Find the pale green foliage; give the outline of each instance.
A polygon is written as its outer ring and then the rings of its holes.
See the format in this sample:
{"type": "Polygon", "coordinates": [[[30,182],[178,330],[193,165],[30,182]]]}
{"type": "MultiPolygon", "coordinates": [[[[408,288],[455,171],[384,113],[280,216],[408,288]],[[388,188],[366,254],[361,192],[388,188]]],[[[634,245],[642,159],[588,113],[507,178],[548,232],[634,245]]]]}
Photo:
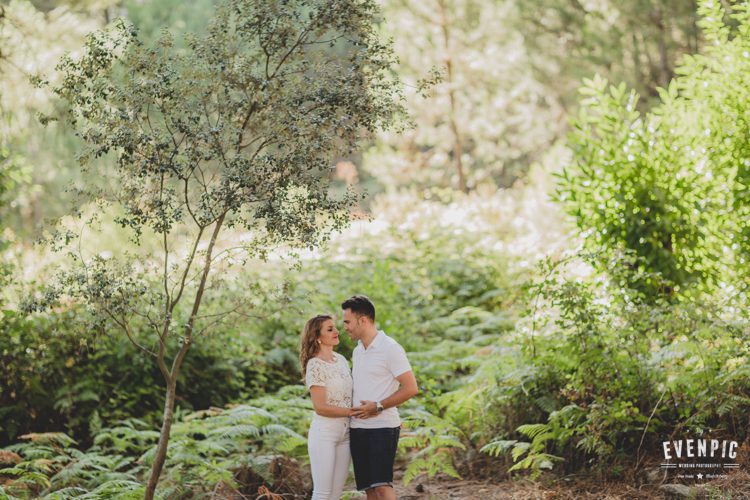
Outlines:
{"type": "MultiPolygon", "coordinates": [[[[609,87],[606,81],[597,78],[589,81],[581,91],[585,98],[571,139],[576,157],[575,165],[561,173],[558,196],[575,218],[593,250],[607,249],[601,256],[605,261],[620,252],[631,253],[636,259],[634,264],[622,263],[650,273],[658,273],[669,283],[682,287],[715,279],[718,262],[710,257],[719,251],[722,242],[717,231],[717,216],[722,204],[717,179],[705,175],[701,166],[705,159],[700,158],[701,145],[688,135],[673,133],[678,125],[672,113],[655,110],[650,116],[642,117],[635,107],[637,96],[632,92],[627,92],[624,86],[609,87]]],[[[650,279],[643,283],[632,282],[634,287],[652,294],[660,290],[660,282],[650,279]]]]}
{"type": "Polygon", "coordinates": [[[750,105],[748,78],[750,38],[747,6],[736,6],[732,15],[736,28],[724,23],[725,14],[718,2],[705,2],[700,10],[705,37],[712,42],[702,55],[686,57],[676,71],[679,76],[660,92],[661,104],[645,115],[636,110],[637,95],[623,86],[610,86],[601,77],[588,81],[582,90],[583,100],[571,139],[575,155],[574,165],[562,172],[558,195],[595,250],[607,250],[601,254],[605,262],[620,252],[626,255],[621,265],[654,276],[643,282],[632,282],[627,285],[651,295],[683,289],[712,287],[719,280],[733,277],[737,264],[743,269],[749,239],[744,228],[750,205],[747,201],[746,187],[750,161],[750,143],[742,132],[750,105]]]}
{"type": "MultiPolygon", "coordinates": [[[[16,183],[16,179],[19,175],[19,170],[15,164],[14,160],[5,146],[4,141],[0,138],[0,221],[2,222],[1,229],[4,225],[7,214],[7,202],[8,192],[12,191],[16,183]]],[[[0,259],[0,289],[5,290],[8,282],[11,281],[11,267],[4,259],[0,259]]],[[[8,239],[8,234],[3,230],[0,234],[0,252],[4,252],[7,248],[9,244],[8,239]]],[[[4,305],[6,298],[4,292],[0,292],[0,306],[4,305]]]]}

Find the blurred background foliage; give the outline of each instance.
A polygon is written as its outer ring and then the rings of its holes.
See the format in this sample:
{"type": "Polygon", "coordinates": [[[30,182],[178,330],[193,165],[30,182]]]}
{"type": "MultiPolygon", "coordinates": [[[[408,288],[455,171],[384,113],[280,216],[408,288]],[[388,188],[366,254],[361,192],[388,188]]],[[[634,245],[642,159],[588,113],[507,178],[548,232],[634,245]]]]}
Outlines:
{"type": "MultiPolygon", "coordinates": [[[[323,312],[338,313],[341,300],[363,292],[377,303],[379,325],[406,346],[423,393],[403,409],[406,425],[399,454],[405,481],[425,475],[492,477],[590,472],[600,478],[633,480],[660,458],[660,441],[674,435],[746,440],[750,396],[747,335],[749,240],[750,6],[742,2],[507,0],[384,0],[382,34],[393,40],[412,126],[399,133],[384,133],[334,165],[335,189],[353,188],[367,194],[352,212],[352,224],[326,246],[291,259],[282,254],[227,267],[226,277],[213,283],[205,315],[244,305],[192,348],[178,384],[178,417],[162,486],[166,498],[197,497],[217,491],[257,494],[259,487],[290,493],[309,491],[304,437],[311,410],[298,378],[296,344],[306,317],[323,312]]],[[[211,1],[144,0],[26,1],[0,2],[0,285],[0,468],[3,492],[20,498],[77,496],[93,491],[140,496],[164,396],[159,370],[109,325],[94,322],[84,306],[70,302],[44,313],[24,313],[23,297],[40,293],[66,263],[63,257],[33,243],[52,231],[54,219],[73,226],[72,212],[93,213],[100,209],[78,194],[82,176],[75,156],[80,146],[64,122],[42,126],[36,117],[60,104],[30,80],[38,74],[52,81],[61,54],[81,49],[85,34],[122,16],[134,23],[146,40],[155,40],[163,29],[173,32],[178,49],[186,33],[201,32],[214,6],[211,1]]],[[[106,217],[80,240],[81,253],[89,256],[137,250],[147,256],[159,243],[147,236],[135,250],[119,227],[106,217]]],[[[225,250],[244,235],[237,229],[218,244],[225,250]]],[[[353,344],[344,337],[339,350],[349,357],[353,344]]]]}

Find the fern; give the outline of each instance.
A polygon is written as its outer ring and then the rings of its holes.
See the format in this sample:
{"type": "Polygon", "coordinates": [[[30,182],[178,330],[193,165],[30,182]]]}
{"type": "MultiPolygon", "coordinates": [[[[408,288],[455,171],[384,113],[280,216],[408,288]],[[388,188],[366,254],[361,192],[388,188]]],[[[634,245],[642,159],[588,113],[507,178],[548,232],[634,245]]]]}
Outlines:
{"type": "Polygon", "coordinates": [[[511,455],[514,462],[517,462],[522,455],[527,452],[532,448],[532,444],[528,442],[517,442],[513,447],[511,451],[511,455]]]}
{"type": "Polygon", "coordinates": [[[22,463],[17,466],[0,470],[0,475],[6,475],[16,477],[7,486],[11,492],[17,491],[22,492],[27,490],[36,491],[50,486],[50,482],[46,474],[38,470],[34,470],[33,463],[22,463]]]}
{"type": "MultiPolygon", "coordinates": [[[[86,489],[78,487],[67,487],[48,494],[41,497],[45,500],[67,500],[71,498],[79,498],[83,495],[87,493],[86,489]]],[[[0,495],[0,499],[2,498],[0,495]]]]}
{"type": "Polygon", "coordinates": [[[414,479],[420,475],[425,474],[429,477],[433,477],[439,473],[448,475],[457,479],[461,479],[461,477],[455,469],[452,463],[452,457],[447,450],[441,450],[436,453],[429,453],[411,460],[404,473],[403,480],[406,486],[414,479]]]}
{"type": "Polygon", "coordinates": [[[230,438],[250,437],[255,438],[259,437],[261,433],[259,428],[257,426],[250,424],[240,424],[236,425],[223,426],[212,430],[207,435],[211,437],[230,438]]]}
{"type": "Polygon", "coordinates": [[[404,423],[408,431],[399,439],[399,450],[415,450],[404,473],[404,484],[408,485],[412,480],[422,474],[432,477],[439,473],[445,474],[457,478],[461,478],[453,465],[454,453],[458,450],[465,450],[466,448],[461,439],[461,431],[453,424],[424,410],[412,411],[407,410],[405,414],[404,423]]]}
{"type": "Polygon", "coordinates": [[[119,452],[141,452],[149,446],[157,442],[159,437],[159,432],[146,429],[139,430],[130,422],[125,421],[125,424],[117,427],[103,429],[94,437],[94,444],[99,447],[105,448],[119,452]]]}
{"type": "Polygon", "coordinates": [[[542,470],[552,470],[555,461],[560,461],[564,460],[560,457],[545,453],[531,453],[522,460],[511,467],[509,471],[528,469],[532,471],[530,475],[531,479],[536,479],[541,474],[542,470]]]}
{"type": "Polygon", "coordinates": [[[58,432],[50,432],[48,433],[30,433],[25,435],[19,436],[19,439],[24,440],[28,440],[39,445],[49,445],[59,449],[63,449],[76,444],[76,441],[64,433],[58,432]]]}
{"type": "Polygon", "coordinates": [[[84,500],[103,500],[113,498],[117,498],[121,500],[138,500],[143,497],[144,491],[144,486],[136,481],[117,480],[109,481],[102,484],[89,493],[77,498],[84,500]]]}
{"type": "Polygon", "coordinates": [[[509,468],[509,472],[521,470],[531,470],[531,479],[537,479],[543,470],[551,470],[556,462],[562,461],[565,459],[545,452],[548,442],[554,440],[558,437],[555,431],[555,427],[547,423],[521,425],[517,428],[518,432],[531,439],[531,442],[513,440],[497,439],[482,447],[480,451],[494,457],[509,452],[515,464],[509,468]]]}
{"type": "Polygon", "coordinates": [[[528,424],[522,425],[517,428],[517,431],[523,434],[532,439],[534,439],[538,436],[545,432],[550,432],[550,427],[548,424],[538,423],[536,424],[528,424]]]}
{"type": "Polygon", "coordinates": [[[262,430],[263,434],[270,435],[276,435],[274,436],[283,435],[299,435],[288,427],[284,425],[278,424],[270,424],[263,427],[262,430]]]}
{"type": "Polygon", "coordinates": [[[298,435],[290,435],[282,440],[276,447],[280,452],[289,455],[298,455],[306,453],[307,440],[303,437],[298,435]]]}

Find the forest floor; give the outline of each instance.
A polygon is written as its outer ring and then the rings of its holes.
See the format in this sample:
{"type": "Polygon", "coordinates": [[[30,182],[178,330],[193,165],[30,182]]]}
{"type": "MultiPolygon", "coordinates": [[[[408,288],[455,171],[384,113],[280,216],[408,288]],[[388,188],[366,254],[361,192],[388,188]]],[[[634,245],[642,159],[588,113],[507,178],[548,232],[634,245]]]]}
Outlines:
{"type": "MultiPolygon", "coordinates": [[[[622,499],[633,500],[662,499],[750,500],[750,466],[744,462],[739,469],[729,472],[722,478],[709,481],[696,481],[691,484],[689,480],[666,477],[657,462],[642,466],[639,473],[617,481],[611,480],[606,481],[590,473],[562,476],[548,473],[533,481],[527,478],[511,478],[502,468],[488,467],[482,463],[471,472],[463,471],[464,479],[457,479],[442,475],[431,478],[423,475],[413,479],[408,485],[404,485],[403,476],[405,467],[404,463],[396,465],[394,475],[396,496],[398,500],[608,500],[622,499]]],[[[237,495],[227,491],[211,497],[218,499],[228,500],[305,498],[305,496],[289,492],[276,496],[254,495],[237,495]]],[[[356,491],[352,478],[346,486],[344,497],[348,500],[360,500],[366,498],[364,494],[356,491]]],[[[297,467],[299,486],[295,491],[310,488],[309,477],[303,480],[304,469],[297,467]]]]}
{"type": "Polygon", "coordinates": [[[602,482],[592,478],[578,477],[569,477],[564,479],[532,481],[526,480],[485,481],[475,480],[458,480],[449,477],[427,478],[417,478],[405,487],[397,473],[396,493],[399,500],[452,500],[456,499],[487,500],[523,499],[534,500],[554,500],[667,499],[689,498],[702,499],[750,499],[750,472],[738,471],[723,479],[693,485],[685,484],[668,486],[668,482],[661,484],[646,484],[636,487],[633,483],[619,482],[602,482]]]}

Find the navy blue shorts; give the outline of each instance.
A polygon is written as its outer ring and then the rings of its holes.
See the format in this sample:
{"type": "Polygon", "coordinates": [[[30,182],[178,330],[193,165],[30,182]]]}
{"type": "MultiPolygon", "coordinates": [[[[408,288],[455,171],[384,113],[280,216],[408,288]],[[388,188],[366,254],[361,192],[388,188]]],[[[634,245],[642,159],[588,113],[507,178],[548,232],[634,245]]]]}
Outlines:
{"type": "Polygon", "coordinates": [[[394,428],[382,428],[372,429],[350,428],[350,446],[353,463],[357,490],[361,491],[379,486],[393,485],[393,468],[400,432],[400,427],[394,428]]]}

